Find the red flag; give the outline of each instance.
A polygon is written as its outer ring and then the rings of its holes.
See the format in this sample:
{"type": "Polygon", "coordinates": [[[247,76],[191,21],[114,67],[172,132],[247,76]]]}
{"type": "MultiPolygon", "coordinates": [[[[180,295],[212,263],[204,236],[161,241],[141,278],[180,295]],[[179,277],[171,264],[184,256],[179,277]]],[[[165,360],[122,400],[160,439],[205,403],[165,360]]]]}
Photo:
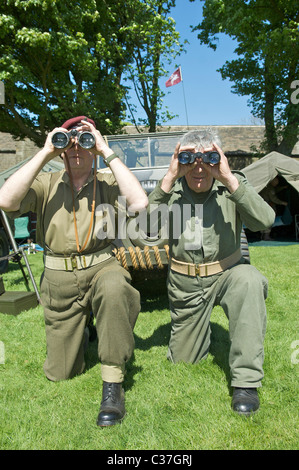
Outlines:
{"type": "Polygon", "coordinates": [[[182,79],[181,67],[180,67],[174,71],[170,77],[165,83],[166,87],[169,87],[179,83],[183,80],[182,79]]]}

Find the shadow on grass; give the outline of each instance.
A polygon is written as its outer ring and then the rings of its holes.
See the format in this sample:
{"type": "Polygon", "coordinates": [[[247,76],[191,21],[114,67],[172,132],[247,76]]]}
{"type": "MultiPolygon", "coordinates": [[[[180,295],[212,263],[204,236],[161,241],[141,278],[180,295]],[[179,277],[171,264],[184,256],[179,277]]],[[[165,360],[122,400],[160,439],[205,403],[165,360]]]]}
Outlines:
{"type": "MultiPolygon", "coordinates": [[[[132,356],[126,365],[125,386],[125,390],[130,390],[133,386],[135,381],[134,377],[137,373],[142,372],[142,367],[135,364],[135,357],[133,352],[132,356]]],[[[98,357],[97,348],[98,342],[96,340],[89,344],[88,349],[85,355],[85,359],[86,365],[83,374],[94,367],[100,365],[98,357]]],[[[99,375],[100,373],[100,366],[99,368],[99,375]]]]}
{"type": "Polygon", "coordinates": [[[229,390],[230,386],[231,378],[228,357],[229,358],[230,343],[229,334],[227,330],[220,325],[216,323],[210,322],[211,330],[211,343],[209,353],[213,358],[213,362],[224,372],[229,390]]]}
{"type": "MultiPolygon", "coordinates": [[[[212,357],[214,364],[222,370],[226,378],[228,390],[231,391],[231,387],[230,385],[231,379],[228,359],[229,355],[230,343],[228,331],[219,324],[211,322],[211,343],[209,353],[212,357]]],[[[170,331],[171,327],[169,322],[158,327],[149,338],[143,339],[135,335],[135,349],[139,349],[143,351],[147,351],[156,346],[167,346],[170,338],[170,331]]],[[[142,367],[134,368],[134,357],[128,362],[128,375],[127,380],[131,387],[134,382],[134,373],[142,371],[142,367]]],[[[156,380],[159,380],[158,376],[156,380]]]]}
{"type": "Polygon", "coordinates": [[[151,336],[145,339],[141,338],[136,335],[135,336],[135,348],[144,351],[149,350],[153,347],[159,346],[163,346],[168,345],[170,336],[170,323],[168,323],[158,327],[153,333],[151,336]]]}

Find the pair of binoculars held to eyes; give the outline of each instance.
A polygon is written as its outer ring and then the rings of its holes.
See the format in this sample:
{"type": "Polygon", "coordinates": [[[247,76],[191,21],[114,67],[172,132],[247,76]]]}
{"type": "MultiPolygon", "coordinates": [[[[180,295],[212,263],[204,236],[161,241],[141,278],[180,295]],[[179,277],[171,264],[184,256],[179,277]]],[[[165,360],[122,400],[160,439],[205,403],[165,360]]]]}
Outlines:
{"type": "Polygon", "coordinates": [[[204,163],[213,164],[218,164],[220,161],[220,155],[218,152],[214,151],[210,151],[202,153],[200,152],[195,153],[187,151],[183,151],[179,153],[178,157],[179,163],[184,164],[192,164],[197,158],[201,158],[204,163]]]}
{"type": "Polygon", "coordinates": [[[67,147],[69,143],[71,138],[77,137],[78,143],[82,148],[86,149],[90,149],[94,147],[95,143],[95,136],[91,132],[85,131],[78,132],[76,129],[72,129],[68,132],[60,131],[54,133],[52,137],[52,143],[55,148],[63,149],[67,147]]]}

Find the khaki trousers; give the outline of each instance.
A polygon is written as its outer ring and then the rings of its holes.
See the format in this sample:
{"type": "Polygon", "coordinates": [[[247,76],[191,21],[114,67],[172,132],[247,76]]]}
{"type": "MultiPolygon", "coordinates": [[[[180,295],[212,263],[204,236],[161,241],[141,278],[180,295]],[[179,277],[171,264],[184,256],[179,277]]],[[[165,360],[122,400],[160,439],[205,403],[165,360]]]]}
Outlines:
{"type": "Polygon", "coordinates": [[[44,309],[47,349],[47,355],[44,367],[45,374],[51,380],[56,381],[70,378],[83,372],[85,366],[84,355],[84,331],[90,317],[91,310],[96,318],[96,326],[98,338],[98,353],[99,359],[102,364],[102,379],[111,382],[122,382],[126,362],[130,359],[134,349],[133,329],[140,310],[140,296],[138,291],[132,287],[130,275],[114,257],[91,268],[66,272],[46,268],[41,279],[41,298],[44,309]]]}
{"type": "Polygon", "coordinates": [[[268,284],[267,280],[254,266],[247,264],[238,264],[222,273],[204,278],[186,276],[172,271],[169,272],[168,281],[168,292],[170,303],[172,325],[168,353],[168,358],[174,362],[182,361],[196,363],[207,356],[209,351],[211,330],[210,325],[210,317],[214,305],[221,305],[229,321],[229,330],[230,344],[229,362],[231,377],[231,385],[235,387],[260,387],[263,376],[263,365],[264,355],[263,344],[266,327],[266,311],[265,302],[268,284]]]}

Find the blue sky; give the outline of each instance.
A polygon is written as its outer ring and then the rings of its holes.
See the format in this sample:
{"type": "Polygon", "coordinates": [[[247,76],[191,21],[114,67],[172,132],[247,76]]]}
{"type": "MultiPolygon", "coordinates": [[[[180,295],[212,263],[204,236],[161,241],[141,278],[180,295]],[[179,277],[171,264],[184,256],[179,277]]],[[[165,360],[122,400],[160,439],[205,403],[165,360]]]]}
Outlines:
{"type": "Polygon", "coordinates": [[[246,125],[261,124],[254,119],[247,103],[249,97],[242,97],[232,93],[231,88],[233,83],[228,80],[222,80],[221,74],[217,71],[226,61],[238,57],[234,52],[236,43],[226,35],[221,35],[216,52],[204,45],[200,45],[196,32],[191,32],[190,25],[195,26],[201,21],[203,2],[196,0],[192,3],[188,0],[177,0],[177,4],[170,14],[176,20],[176,28],[179,32],[182,40],[186,39],[190,42],[185,47],[187,52],[176,58],[173,63],[173,67],[169,66],[169,76],[176,69],[176,65],[181,65],[183,82],[168,88],[164,87],[168,76],[160,82],[161,89],[165,92],[164,103],[172,114],[178,114],[178,117],[163,125],[186,125],[188,120],[188,125],[246,125]]]}

